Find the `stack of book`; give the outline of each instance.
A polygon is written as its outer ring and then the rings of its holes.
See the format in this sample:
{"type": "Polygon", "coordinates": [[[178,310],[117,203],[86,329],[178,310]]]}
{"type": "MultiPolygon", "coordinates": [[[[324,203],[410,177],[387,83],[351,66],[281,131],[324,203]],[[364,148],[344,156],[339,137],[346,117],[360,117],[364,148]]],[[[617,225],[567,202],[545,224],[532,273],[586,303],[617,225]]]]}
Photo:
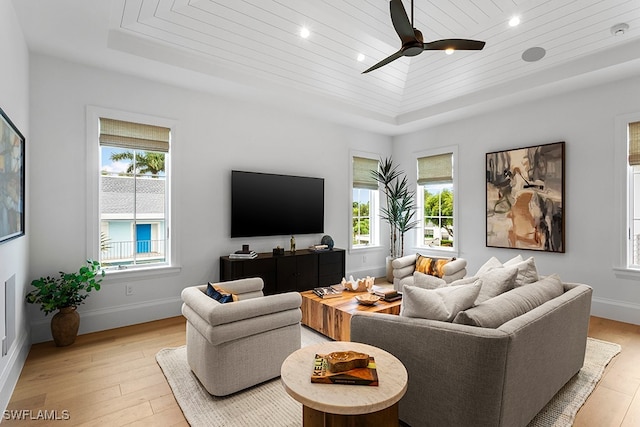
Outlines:
{"type": "Polygon", "coordinates": [[[394,301],[400,299],[402,296],[402,294],[392,288],[373,286],[373,294],[380,296],[383,300],[388,301],[394,301]]]}
{"type": "Polygon", "coordinates": [[[326,287],[317,287],[313,289],[313,292],[318,296],[322,298],[332,298],[341,296],[342,292],[330,286],[326,287]]]}
{"type": "Polygon", "coordinates": [[[251,250],[247,251],[239,250],[235,252],[230,254],[229,257],[231,259],[252,259],[257,257],[257,253],[251,250]]]}

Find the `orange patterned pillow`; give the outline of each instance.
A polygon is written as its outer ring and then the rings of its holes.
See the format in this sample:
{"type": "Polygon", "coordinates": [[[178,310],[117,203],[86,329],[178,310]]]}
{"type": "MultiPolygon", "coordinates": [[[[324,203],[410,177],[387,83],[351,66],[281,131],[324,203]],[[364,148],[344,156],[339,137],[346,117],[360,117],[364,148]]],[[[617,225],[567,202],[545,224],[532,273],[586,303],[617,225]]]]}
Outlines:
{"type": "Polygon", "coordinates": [[[444,276],[444,265],[453,260],[454,259],[436,259],[423,256],[418,253],[416,261],[416,267],[415,271],[441,278],[444,276]]]}

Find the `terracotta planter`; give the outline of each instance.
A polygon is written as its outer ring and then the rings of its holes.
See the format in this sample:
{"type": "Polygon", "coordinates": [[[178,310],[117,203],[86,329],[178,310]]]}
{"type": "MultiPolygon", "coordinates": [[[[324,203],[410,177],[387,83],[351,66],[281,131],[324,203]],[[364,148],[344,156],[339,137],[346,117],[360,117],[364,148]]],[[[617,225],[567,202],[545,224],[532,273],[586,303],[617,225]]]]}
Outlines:
{"type": "Polygon", "coordinates": [[[67,346],[73,344],[77,336],[80,321],[80,317],[76,310],[76,307],[63,307],[54,315],[51,321],[51,332],[56,346],[67,346]]]}

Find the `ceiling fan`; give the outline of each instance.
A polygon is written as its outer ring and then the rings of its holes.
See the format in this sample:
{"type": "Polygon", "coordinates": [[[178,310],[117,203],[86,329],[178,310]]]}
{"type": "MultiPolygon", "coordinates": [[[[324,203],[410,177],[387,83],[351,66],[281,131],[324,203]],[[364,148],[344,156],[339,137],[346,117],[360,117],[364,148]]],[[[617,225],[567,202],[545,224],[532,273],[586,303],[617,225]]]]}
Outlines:
{"type": "Polygon", "coordinates": [[[426,43],[424,41],[422,33],[413,26],[413,0],[411,0],[411,20],[410,22],[401,0],[390,0],[390,12],[393,25],[402,43],[400,50],[366,70],[362,73],[367,73],[383,66],[403,56],[415,56],[421,53],[425,50],[482,50],[486,42],[466,39],[444,39],[426,43]]]}

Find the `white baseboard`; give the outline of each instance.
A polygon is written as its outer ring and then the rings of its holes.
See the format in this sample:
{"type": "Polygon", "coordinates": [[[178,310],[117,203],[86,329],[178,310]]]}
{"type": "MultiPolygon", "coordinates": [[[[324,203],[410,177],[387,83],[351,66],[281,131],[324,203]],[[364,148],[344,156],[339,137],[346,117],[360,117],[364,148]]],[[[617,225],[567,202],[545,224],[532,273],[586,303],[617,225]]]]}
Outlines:
{"type": "MultiPolygon", "coordinates": [[[[117,328],[181,315],[181,309],[182,301],[180,297],[149,301],[141,303],[129,304],[89,311],[81,312],[81,317],[79,334],[83,334],[117,328]]],[[[50,329],[50,317],[38,320],[31,323],[31,333],[32,343],[38,343],[52,340],[50,329]]]]}
{"type": "Polygon", "coordinates": [[[8,358],[6,366],[2,372],[0,378],[0,408],[3,414],[9,403],[14,390],[29,353],[30,347],[30,338],[28,333],[22,333],[14,343],[5,357],[8,358]]]}
{"type": "Polygon", "coordinates": [[[640,325],[640,305],[629,303],[622,301],[593,297],[592,302],[591,313],[593,316],[605,318],[631,324],[640,325]]]}

